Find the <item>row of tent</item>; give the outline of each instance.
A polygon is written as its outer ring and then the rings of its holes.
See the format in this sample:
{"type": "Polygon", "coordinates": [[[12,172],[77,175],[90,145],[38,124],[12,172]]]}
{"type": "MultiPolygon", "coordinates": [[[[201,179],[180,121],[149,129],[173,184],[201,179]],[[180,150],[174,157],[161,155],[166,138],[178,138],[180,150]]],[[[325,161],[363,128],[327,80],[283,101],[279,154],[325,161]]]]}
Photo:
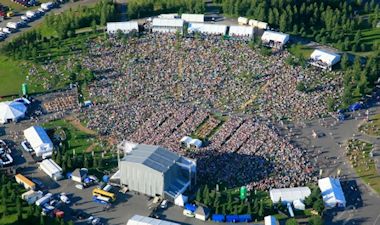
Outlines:
{"type": "Polygon", "coordinates": [[[228,215],[218,214],[214,214],[211,216],[211,220],[215,222],[226,222],[230,223],[245,222],[252,222],[252,216],[248,214],[240,215],[228,215]]]}

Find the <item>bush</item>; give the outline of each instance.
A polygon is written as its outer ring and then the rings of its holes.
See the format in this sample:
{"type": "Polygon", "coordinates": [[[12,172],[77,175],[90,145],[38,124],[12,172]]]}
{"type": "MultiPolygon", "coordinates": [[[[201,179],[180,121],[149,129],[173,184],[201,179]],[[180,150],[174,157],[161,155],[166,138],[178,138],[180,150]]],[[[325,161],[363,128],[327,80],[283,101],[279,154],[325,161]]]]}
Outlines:
{"type": "Polygon", "coordinates": [[[289,218],[291,219],[287,219],[285,225],[298,225],[298,223],[296,219],[294,218],[289,218]]]}
{"type": "Polygon", "coordinates": [[[308,222],[309,225],[323,225],[323,221],[321,217],[319,216],[314,216],[310,217],[310,218],[308,222]]]}
{"type": "Polygon", "coordinates": [[[306,92],[307,91],[306,84],[305,86],[304,82],[301,81],[297,83],[296,90],[302,92],[306,92]]]}

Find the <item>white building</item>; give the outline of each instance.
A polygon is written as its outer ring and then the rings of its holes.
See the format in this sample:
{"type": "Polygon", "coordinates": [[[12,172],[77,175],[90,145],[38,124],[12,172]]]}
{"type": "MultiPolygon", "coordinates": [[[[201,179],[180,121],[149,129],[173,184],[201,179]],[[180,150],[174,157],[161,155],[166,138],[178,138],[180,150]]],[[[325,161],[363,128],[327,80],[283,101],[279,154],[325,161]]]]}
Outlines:
{"type": "Polygon", "coordinates": [[[192,33],[197,32],[204,34],[221,35],[226,35],[227,31],[227,27],[226,25],[216,24],[197,23],[196,23],[189,23],[188,28],[188,33],[192,33]]]}
{"type": "Polygon", "coordinates": [[[27,108],[23,103],[17,102],[13,102],[7,101],[9,102],[1,102],[0,105],[0,124],[3,124],[11,122],[16,122],[25,117],[25,114],[27,110],[27,108]]]}
{"type": "Polygon", "coordinates": [[[195,218],[203,221],[206,221],[210,215],[210,210],[207,208],[202,206],[198,206],[195,212],[194,211],[195,217],[195,218]]]}
{"type": "Polygon", "coordinates": [[[194,22],[203,23],[204,21],[204,14],[182,14],[181,18],[185,21],[188,22],[194,22]]]}
{"type": "Polygon", "coordinates": [[[149,217],[139,215],[135,215],[130,219],[128,220],[127,225],[179,225],[181,224],[171,222],[169,221],[161,220],[149,217]]]}
{"type": "Polygon", "coordinates": [[[330,177],[325,177],[327,178],[319,179],[318,181],[318,185],[321,191],[321,194],[323,198],[324,203],[326,207],[345,207],[346,205],[346,200],[339,179],[335,179],[330,177]]]}
{"type": "Polygon", "coordinates": [[[232,26],[230,26],[229,33],[230,36],[237,37],[248,38],[252,38],[254,34],[254,28],[250,26],[246,26],[238,25],[240,26],[234,25],[232,26]]]}
{"type": "Polygon", "coordinates": [[[310,57],[309,63],[314,66],[326,69],[332,70],[333,65],[334,65],[340,61],[341,57],[339,54],[333,53],[318,49],[314,50],[310,57]]]}
{"type": "Polygon", "coordinates": [[[265,31],[262,36],[261,39],[263,45],[273,48],[280,49],[282,49],[284,46],[289,40],[290,36],[287,34],[279,32],[269,31],[265,31]]]}
{"type": "Polygon", "coordinates": [[[269,27],[268,23],[252,19],[250,21],[249,19],[248,25],[249,25],[255,28],[265,30],[269,29],[269,27]]]}
{"type": "Polygon", "coordinates": [[[270,192],[270,197],[273,203],[278,203],[281,198],[282,203],[291,203],[296,200],[300,200],[302,201],[311,194],[311,191],[309,187],[296,187],[295,188],[291,188],[271,189],[270,192]]]}
{"type": "Polygon", "coordinates": [[[238,17],[238,24],[241,25],[247,25],[249,21],[248,18],[244,17],[238,17]]]}
{"type": "Polygon", "coordinates": [[[111,22],[107,23],[107,33],[110,34],[115,34],[119,30],[125,34],[134,31],[138,32],[139,31],[138,22],[136,21],[128,21],[126,22],[111,22]]]}
{"type": "Polygon", "coordinates": [[[45,154],[50,153],[52,153],[53,149],[53,144],[46,132],[42,127],[38,126],[33,126],[23,131],[24,135],[27,141],[28,141],[38,157],[40,157],[45,154]]]}
{"type": "Polygon", "coordinates": [[[57,181],[63,178],[62,172],[63,172],[61,167],[57,164],[51,159],[44,159],[40,164],[40,169],[44,171],[48,176],[57,181]]]}
{"type": "Polygon", "coordinates": [[[169,33],[176,33],[178,30],[181,34],[183,32],[184,20],[180,19],[168,19],[158,18],[154,18],[152,24],[152,32],[169,33]]]}

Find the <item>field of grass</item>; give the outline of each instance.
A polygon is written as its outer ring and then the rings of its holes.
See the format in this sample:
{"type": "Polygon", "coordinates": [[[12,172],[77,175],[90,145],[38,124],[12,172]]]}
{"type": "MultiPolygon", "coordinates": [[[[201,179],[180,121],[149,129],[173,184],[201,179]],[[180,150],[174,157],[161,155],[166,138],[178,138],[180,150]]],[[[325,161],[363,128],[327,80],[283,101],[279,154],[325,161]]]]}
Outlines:
{"type": "Polygon", "coordinates": [[[294,44],[296,45],[293,45],[288,49],[290,53],[297,57],[302,57],[306,59],[308,59],[313,51],[314,49],[311,48],[303,45],[298,44],[294,44]]]}
{"type": "Polygon", "coordinates": [[[374,160],[370,157],[370,153],[373,148],[372,144],[365,142],[361,140],[348,140],[348,147],[347,156],[352,166],[355,170],[358,176],[362,179],[364,183],[368,185],[372,188],[378,193],[380,194],[380,175],[376,167],[374,160]]]}
{"type": "Polygon", "coordinates": [[[365,123],[359,127],[359,131],[363,132],[368,135],[373,136],[380,136],[380,114],[373,115],[375,116],[370,117],[370,121],[365,123]]]}
{"type": "MultiPolygon", "coordinates": [[[[10,0],[0,0],[0,4],[10,7],[12,10],[20,13],[21,12],[29,10],[33,10],[39,7],[40,6],[26,7],[25,7],[10,0]]],[[[51,0],[40,0],[37,2],[43,3],[48,2],[51,0]]]]}
{"type": "Polygon", "coordinates": [[[12,60],[12,59],[3,55],[0,55],[0,97],[2,96],[13,95],[21,93],[21,85],[24,81],[25,83],[26,74],[24,70],[20,65],[20,62],[12,60]]]}

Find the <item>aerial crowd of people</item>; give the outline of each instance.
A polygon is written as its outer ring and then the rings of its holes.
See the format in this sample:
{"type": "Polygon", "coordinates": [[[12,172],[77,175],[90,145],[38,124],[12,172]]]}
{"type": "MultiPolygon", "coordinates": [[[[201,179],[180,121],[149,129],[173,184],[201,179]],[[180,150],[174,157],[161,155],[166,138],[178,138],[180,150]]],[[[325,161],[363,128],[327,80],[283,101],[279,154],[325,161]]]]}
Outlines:
{"type": "Polygon", "coordinates": [[[275,53],[270,56],[263,56],[246,41],[226,40],[220,37],[210,36],[199,38],[180,38],[173,34],[159,34],[149,33],[136,38],[122,39],[111,37],[106,41],[99,39],[89,42],[88,52],[76,55],[70,62],[77,61],[85,68],[95,72],[95,80],[88,84],[90,98],[95,103],[90,109],[82,109],[80,118],[90,128],[96,130],[102,135],[112,137],[119,141],[126,139],[140,143],[161,145],[179,153],[197,159],[200,178],[226,183],[227,185],[248,184],[252,188],[266,189],[274,187],[286,187],[306,184],[315,178],[315,171],[301,148],[293,146],[286,138],[281,136],[273,129],[270,121],[277,121],[282,118],[297,121],[319,118],[328,113],[326,103],[328,98],[338,99],[342,89],[342,79],[333,72],[322,72],[315,69],[289,65],[286,60],[291,55],[285,51],[275,53]],[[192,136],[206,121],[211,121],[201,133],[205,136],[202,148],[187,148],[182,146],[179,140],[185,135],[192,136]],[[297,91],[297,85],[300,81],[307,86],[307,91],[297,91]],[[216,114],[223,114],[227,120],[223,121],[214,118],[216,114]]]}

